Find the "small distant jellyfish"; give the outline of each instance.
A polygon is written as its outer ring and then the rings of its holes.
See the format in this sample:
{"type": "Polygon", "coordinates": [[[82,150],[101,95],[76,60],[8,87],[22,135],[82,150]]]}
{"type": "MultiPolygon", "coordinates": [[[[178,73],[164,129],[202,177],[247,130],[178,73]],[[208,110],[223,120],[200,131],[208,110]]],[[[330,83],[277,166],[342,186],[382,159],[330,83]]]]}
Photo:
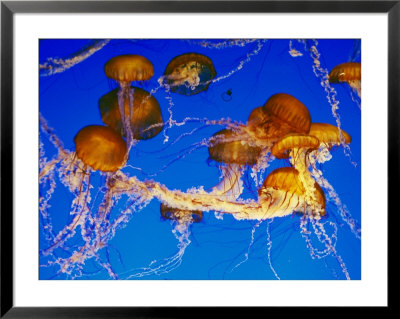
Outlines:
{"type": "Polygon", "coordinates": [[[130,147],[133,139],[131,130],[130,129],[129,119],[132,118],[133,110],[133,102],[134,96],[133,92],[134,88],[130,86],[132,82],[145,81],[149,80],[153,76],[154,72],[152,63],[145,57],[138,55],[121,55],[112,58],[106,63],[104,68],[106,76],[116,81],[119,85],[120,89],[118,92],[118,103],[121,115],[123,116],[122,121],[127,138],[128,149],[130,147]],[[128,116],[125,116],[125,101],[129,101],[129,111],[128,116]]]}
{"type": "Polygon", "coordinates": [[[181,210],[183,209],[173,208],[168,206],[164,204],[160,204],[160,213],[163,219],[166,220],[173,220],[179,222],[177,223],[192,222],[197,223],[201,222],[201,221],[203,217],[203,212],[201,211],[181,210]]]}
{"type": "Polygon", "coordinates": [[[189,96],[197,94],[208,89],[208,87],[212,79],[217,75],[211,59],[206,56],[196,53],[185,53],[187,54],[179,55],[170,61],[165,70],[164,75],[161,80],[166,87],[170,89],[171,92],[189,96]]]}
{"type": "Polygon", "coordinates": [[[357,62],[349,62],[341,64],[334,67],[329,74],[329,83],[339,83],[346,82],[352,89],[356,91],[359,97],[361,97],[361,63],[357,62]]]}
{"type": "Polygon", "coordinates": [[[253,133],[257,139],[261,139],[265,140],[274,141],[290,133],[302,133],[307,134],[310,128],[311,122],[311,116],[306,106],[301,102],[291,95],[284,93],[279,93],[270,97],[265,104],[266,105],[254,109],[251,113],[248,119],[247,126],[253,133]]]}
{"type": "Polygon", "coordinates": [[[118,133],[109,127],[97,125],[90,125],[92,126],[87,126],[80,130],[74,139],[76,147],[76,155],[82,162],[95,170],[99,170],[103,172],[115,172],[124,166],[127,159],[127,147],[124,141],[118,133]]]}
{"type": "Polygon", "coordinates": [[[132,133],[132,138],[138,140],[146,140],[154,137],[162,131],[163,127],[163,121],[160,107],[158,101],[146,91],[137,87],[132,87],[133,93],[133,109],[130,113],[130,101],[125,98],[124,105],[124,116],[121,116],[118,98],[118,89],[113,90],[100,98],[99,102],[99,106],[103,122],[108,126],[119,132],[122,136],[126,136],[124,125],[122,118],[127,118],[130,125],[130,130],[132,133]]]}

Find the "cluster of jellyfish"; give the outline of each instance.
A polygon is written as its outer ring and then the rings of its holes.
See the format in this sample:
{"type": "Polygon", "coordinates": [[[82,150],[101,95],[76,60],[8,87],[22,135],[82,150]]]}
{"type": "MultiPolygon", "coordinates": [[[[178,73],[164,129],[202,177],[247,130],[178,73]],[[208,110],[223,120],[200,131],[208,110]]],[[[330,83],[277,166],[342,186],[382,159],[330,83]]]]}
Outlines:
{"type": "MultiPolygon", "coordinates": [[[[105,76],[116,83],[116,88],[99,98],[98,105],[104,125],[87,125],[77,132],[74,138],[75,150],[65,149],[61,141],[44,117],[40,114],[40,130],[58,151],[53,158],[47,159],[44,148],[40,145],[40,159],[39,176],[40,190],[39,207],[43,229],[48,243],[38,253],[47,261],[40,267],[57,267],[54,278],[78,278],[82,275],[86,262],[93,259],[114,279],[144,278],[148,275],[167,273],[179,267],[185,251],[189,244],[192,224],[201,224],[205,214],[215,212],[222,217],[228,214],[238,221],[253,221],[259,223],[295,214],[300,217],[300,230],[312,258],[334,257],[346,279],[351,279],[346,265],[336,248],[336,234],[326,231],[323,221],[327,214],[326,195],[337,205],[340,216],[357,238],[362,237],[359,226],[346,209],[333,187],[323,175],[319,165],[332,159],[332,148],[349,149],[352,138],[340,125],[314,122],[307,106],[294,96],[281,91],[267,97],[264,105],[253,108],[246,123],[239,123],[228,119],[202,120],[203,125],[225,127],[200,144],[208,148],[209,158],[217,163],[222,175],[221,180],[209,190],[194,187],[186,191],[169,188],[153,179],[142,180],[121,170],[128,164],[132,149],[141,141],[149,140],[162,133],[168,141],[167,129],[184,123],[178,123],[171,118],[163,119],[160,105],[154,95],[158,90],[190,97],[206,91],[210,85],[231,75],[218,76],[213,61],[203,54],[192,52],[180,54],[170,61],[161,77],[157,81],[158,85],[148,91],[139,86],[154,76],[153,63],[144,56],[135,54],[116,55],[104,65],[105,76]],[[131,221],[132,216],[153,200],[159,201],[160,216],[165,220],[170,220],[178,243],[178,252],[172,256],[153,263],[136,271],[130,271],[124,276],[114,271],[111,263],[103,259],[100,254],[119,229],[131,221]],[[53,228],[50,211],[52,195],[56,190],[56,176],[73,195],[69,222],[56,232],[53,228]],[[258,188],[256,199],[242,199],[243,176],[246,169],[251,169],[258,188]],[[103,183],[100,190],[94,190],[90,180],[96,173],[101,175],[103,183]],[[125,208],[112,213],[121,197],[126,195],[129,199],[125,208]],[[310,228],[324,249],[315,248],[312,243],[310,228]],[[267,171],[272,161],[282,161],[282,167],[267,171]],[[265,180],[258,181],[258,172],[266,172],[265,180]],[[97,200],[98,205],[90,205],[97,200]]],[[[347,62],[337,66],[328,73],[316,63],[314,72],[329,96],[334,90],[332,84],[348,85],[361,98],[361,63],[347,62]]],[[[106,45],[109,41],[100,41],[68,60],[50,61],[40,69],[44,76],[62,72],[80,62],[106,45]]],[[[221,46],[245,46],[247,41],[221,42],[221,46]]],[[[225,101],[232,99],[232,90],[227,90],[221,98],[225,101]]],[[[289,52],[293,57],[300,53],[292,46],[289,52]]],[[[173,103],[170,97],[168,111],[171,115],[173,103]]],[[[269,261],[276,278],[280,279],[278,274],[269,261]]],[[[311,56],[318,53],[309,49],[311,56]]],[[[240,66],[231,73],[240,71],[240,66]]]]}

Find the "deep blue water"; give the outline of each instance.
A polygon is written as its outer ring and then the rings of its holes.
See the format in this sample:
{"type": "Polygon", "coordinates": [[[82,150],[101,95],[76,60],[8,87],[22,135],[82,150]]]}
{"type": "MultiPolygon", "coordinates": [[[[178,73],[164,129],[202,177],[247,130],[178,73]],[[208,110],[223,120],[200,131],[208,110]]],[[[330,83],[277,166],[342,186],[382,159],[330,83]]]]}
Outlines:
{"type": "MultiPolygon", "coordinates": [[[[112,57],[123,54],[136,54],[144,56],[154,65],[154,77],[147,82],[134,84],[148,91],[158,87],[158,79],[171,59],[183,53],[194,52],[208,56],[212,61],[220,81],[211,84],[207,90],[196,95],[188,96],[170,93],[172,104],[166,91],[160,88],[154,95],[160,105],[164,122],[170,117],[169,106],[174,120],[181,121],[187,117],[215,120],[228,118],[245,124],[252,109],[264,104],[271,95],[282,92],[291,94],[308,107],[313,122],[336,124],[326,93],[315,73],[309,49],[315,42],[310,40],[303,42],[293,40],[293,46],[304,55],[293,58],[289,53],[289,40],[252,41],[242,46],[230,46],[214,47],[227,40],[212,40],[207,47],[200,46],[201,40],[112,40],[100,50],[75,66],[53,75],[40,75],[40,113],[67,150],[75,151],[74,137],[81,128],[92,124],[103,125],[98,105],[99,98],[117,86],[104,74],[104,65],[112,57]]],[[[265,221],[258,225],[256,221],[239,221],[228,215],[221,220],[216,218],[213,212],[204,212],[202,221],[191,225],[190,243],[176,268],[162,273],[139,277],[138,279],[173,280],[182,279],[241,279],[274,280],[278,277],[285,280],[346,279],[337,259],[331,254],[321,259],[313,258],[300,231],[300,215],[294,215],[265,221]]],[[[39,212],[39,246],[40,279],[110,279],[109,267],[121,279],[140,272],[139,268],[146,268],[176,254],[178,241],[172,233],[173,225],[160,217],[160,202],[154,199],[145,207],[134,212],[124,227],[119,229],[107,245],[69,274],[60,272],[60,267],[55,261],[68,257],[83,244],[79,226],[76,234],[45,257],[41,252],[53,244],[51,238],[72,221],[71,204],[75,196],[61,183],[56,172],[54,178],[41,185],[39,196],[46,196],[52,180],[57,184],[50,196],[47,221],[39,212]]],[[[206,190],[218,183],[221,174],[217,164],[210,159],[206,146],[192,151],[192,146],[222,129],[220,125],[203,126],[194,120],[182,126],[164,127],[163,131],[152,139],[138,142],[130,151],[128,165],[121,170],[127,175],[135,176],[142,181],[152,179],[172,189],[186,190],[192,187],[203,186],[206,190]],[[179,136],[200,129],[174,142],[179,136]],[[169,143],[164,143],[165,135],[169,137],[169,143]]],[[[353,218],[361,225],[361,110],[354,100],[355,96],[347,84],[331,85],[336,91],[336,99],[340,102],[338,111],[342,128],[352,136],[349,157],[341,146],[332,150],[332,159],[320,167],[324,176],[332,185],[353,218]]],[[[327,218],[323,220],[328,234],[332,236],[334,224],[337,228],[337,240],[334,239],[335,250],[343,261],[352,280],[361,280],[361,240],[357,238],[340,216],[336,204],[327,200],[327,218]]],[[[323,39],[316,41],[322,68],[329,70],[341,63],[361,60],[359,40],[339,40],[323,39]]],[[[92,40],[64,40],[42,39],[40,43],[40,64],[50,58],[67,58],[85,50],[92,40]]],[[[104,189],[105,177],[96,172],[91,172],[92,198],[90,209],[94,214],[102,200],[95,197],[99,189],[104,189]]],[[[244,175],[245,189],[242,198],[256,199],[257,190],[248,169],[244,175]]],[[[49,161],[57,152],[41,130],[39,135],[49,161]]],[[[124,196],[111,210],[110,219],[114,218],[132,202],[124,196]]],[[[266,171],[264,177],[275,168],[289,165],[288,161],[275,159],[266,171]]],[[[312,235],[314,246],[322,251],[326,248],[312,235]]]]}

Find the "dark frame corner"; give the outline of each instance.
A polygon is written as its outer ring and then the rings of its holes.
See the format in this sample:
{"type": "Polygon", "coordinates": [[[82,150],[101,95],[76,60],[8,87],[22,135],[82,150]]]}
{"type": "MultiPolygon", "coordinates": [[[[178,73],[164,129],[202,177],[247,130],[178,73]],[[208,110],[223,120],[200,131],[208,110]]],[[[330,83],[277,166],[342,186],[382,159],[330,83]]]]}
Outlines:
{"type": "MultiPolygon", "coordinates": [[[[12,216],[13,206],[13,45],[13,21],[15,13],[83,13],[158,12],[162,13],[173,12],[185,13],[192,12],[245,12],[249,13],[262,12],[312,12],[317,13],[336,12],[365,13],[388,13],[388,112],[388,149],[389,153],[388,196],[388,211],[395,212],[399,209],[395,200],[398,196],[396,185],[399,181],[399,161],[400,127],[399,123],[400,115],[400,0],[393,1],[365,0],[348,1],[344,0],[330,1],[264,1],[96,1],[96,5],[91,1],[1,1],[1,169],[0,173],[1,189],[1,219],[0,240],[1,262],[0,267],[1,301],[0,316],[7,318],[166,318],[190,317],[195,311],[198,315],[207,314],[229,315],[231,309],[221,308],[199,308],[194,311],[193,308],[94,308],[31,308],[13,307],[13,220],[12,216]]],[[[240,312],[249,316],[249,308],[234,309],[236,315],[240,312]]],[[[296,312],[309,311],[305,308],[301,309],[296,308],[296,312]]],[[[250,310],[260,311],[259,307],[250,310]]],[[[394,241],[388,238],[388,243],[394,241]]],[[[275,309],[268,309],[269,313],[275,309]]]]}

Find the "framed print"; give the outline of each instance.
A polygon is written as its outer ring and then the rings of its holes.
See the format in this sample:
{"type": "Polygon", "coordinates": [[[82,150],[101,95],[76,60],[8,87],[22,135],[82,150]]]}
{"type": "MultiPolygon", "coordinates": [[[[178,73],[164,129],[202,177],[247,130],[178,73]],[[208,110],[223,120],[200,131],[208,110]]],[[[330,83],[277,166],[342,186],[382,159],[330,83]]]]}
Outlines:
{"type": "Polygon", "coordinates": [[[2,87],[1,102],[1,315],[8,317],[179,317],[195,311],[226,311],[232,308],[266,311],[280,307],[389,307],[388,238],[389,213],[393,208],[393,184],[398,182],[398,147],[399,57],[399,3],[382,1],[158,1],[24,2],[4,1],[1,6],[2,87]]]}

